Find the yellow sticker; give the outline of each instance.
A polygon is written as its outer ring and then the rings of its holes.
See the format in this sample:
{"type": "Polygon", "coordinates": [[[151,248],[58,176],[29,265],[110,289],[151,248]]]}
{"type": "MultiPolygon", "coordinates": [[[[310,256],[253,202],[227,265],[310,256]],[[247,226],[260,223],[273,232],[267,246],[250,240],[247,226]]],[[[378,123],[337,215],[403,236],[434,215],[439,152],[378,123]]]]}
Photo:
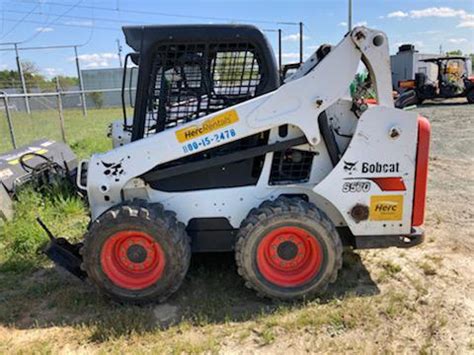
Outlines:
{"type": "Polygon", "coordinates": [[[370,220],[377,221],[397,221],[402,220],[403,210],[403,195],[375,195],[371,196],[370,203],[370,220]]]}
{"type": "Polygon", "coordinates": [[[230,110],[207,120],[202,123],[202,124],[190,126],[176,131],[176,135],[177,139],[180,143],[202,136],[211,132],[222,128],[230,125],[239,121],[238,113],[234,110],[230,110]]]}

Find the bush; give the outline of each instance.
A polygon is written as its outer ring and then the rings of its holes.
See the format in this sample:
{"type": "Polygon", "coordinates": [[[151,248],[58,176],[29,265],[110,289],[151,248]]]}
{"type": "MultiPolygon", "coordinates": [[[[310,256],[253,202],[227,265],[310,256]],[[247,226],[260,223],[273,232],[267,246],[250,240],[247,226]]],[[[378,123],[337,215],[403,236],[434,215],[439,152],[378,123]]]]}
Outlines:
{"type": "Polygon", "coordinates": [[[104,103],[103,93],[101,92],[93,92],[86,95],[93,101],[93,102],[96,108],[100,109],[103,107],[104,103]]]}

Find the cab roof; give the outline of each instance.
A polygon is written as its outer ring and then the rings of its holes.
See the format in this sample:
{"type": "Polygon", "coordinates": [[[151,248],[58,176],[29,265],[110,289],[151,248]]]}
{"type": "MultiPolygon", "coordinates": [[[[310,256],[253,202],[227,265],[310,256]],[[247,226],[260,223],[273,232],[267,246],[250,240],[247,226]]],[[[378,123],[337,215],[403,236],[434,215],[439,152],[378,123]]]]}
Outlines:
{"type": "Polygon", "coordinates": [[[252,25],[232,24],[193,24],[191,25],[158,25],[136,26],[124,26],[122,29],[125,35],[126,43],[137,52],[145,52],[156,43],[167,41],[168,42],[188,42],[192,43],[205,42],[228,42],[243,39],[268,47],[270,47],[263,33],[256,27],[252,25]]]}

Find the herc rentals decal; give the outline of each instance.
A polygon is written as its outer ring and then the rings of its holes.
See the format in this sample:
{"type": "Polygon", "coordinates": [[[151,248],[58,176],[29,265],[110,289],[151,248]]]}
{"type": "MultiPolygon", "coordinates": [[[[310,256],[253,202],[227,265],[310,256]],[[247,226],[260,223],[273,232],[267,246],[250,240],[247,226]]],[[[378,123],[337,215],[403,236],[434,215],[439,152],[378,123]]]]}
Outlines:
{"type": "Polygon", "coordinates": [[[403,195],[373,195],[370,199],[370,220],[377,221],[398,221],[402,220],[403,210],[403,195]]]}
{"type": "Polygon", "coordinates": [[[185,142],[189,140],[194,139],[207,134],[216,130],[223,128],[239,121],[238,113],[234,110],[230,110],[207,120],[200,124],[181,129],[176,131],[177,140],[181,143],[185,142]]]}

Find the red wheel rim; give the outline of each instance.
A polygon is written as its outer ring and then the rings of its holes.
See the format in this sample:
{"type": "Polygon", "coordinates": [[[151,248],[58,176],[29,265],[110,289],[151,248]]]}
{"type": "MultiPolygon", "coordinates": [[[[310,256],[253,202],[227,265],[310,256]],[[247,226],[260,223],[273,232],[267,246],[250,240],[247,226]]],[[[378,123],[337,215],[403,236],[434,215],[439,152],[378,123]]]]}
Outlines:
{"type": "Polygon", "coordinates": [[[321,245],[315,236],[301,228],[288,226],[275,229],[264,237],[258,246],[257,253],[257,265],[260,272],[265,279],[276,285],[284,287],[296,287],[304,285],[314,278],[321,268],[323,257],[321,245]]]}
{"type": "Polygon", "coordinates": [[[118,232],[107,239],[102,249],[101,256],[101,263],[103,271],[114,284],[120,287],[132,290],[138,290],[146,288],[154,284],[161,278],[166,262],[165,254],[159,243],[146,233],[139,231],[130,230],[118,232]]]}

